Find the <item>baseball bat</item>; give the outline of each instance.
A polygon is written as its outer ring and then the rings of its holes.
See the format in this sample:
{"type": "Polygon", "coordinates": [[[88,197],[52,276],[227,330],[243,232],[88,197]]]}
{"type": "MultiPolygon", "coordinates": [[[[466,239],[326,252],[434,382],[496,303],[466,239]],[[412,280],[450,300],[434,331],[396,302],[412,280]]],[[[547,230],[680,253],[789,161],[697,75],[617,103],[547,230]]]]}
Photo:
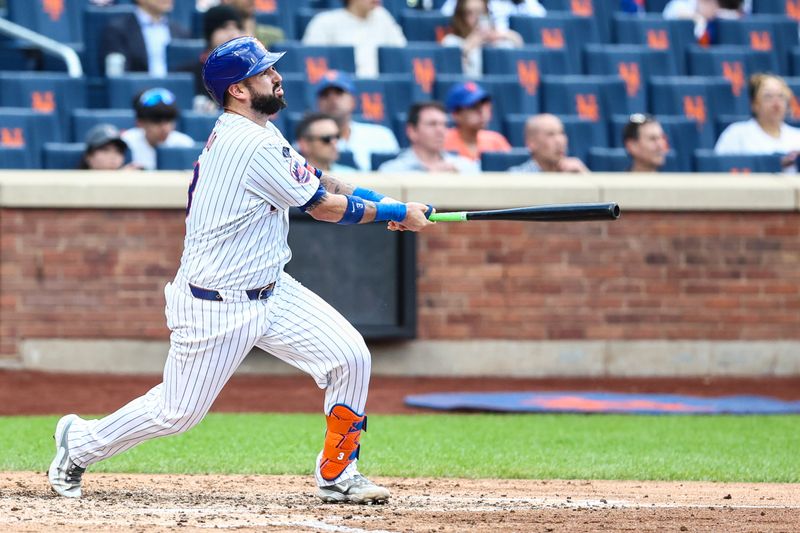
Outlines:
{"type": "Polygon", "coordinates": [[[541,221],[579,221],[602,220],[616,220],[620,215],[620,209],[617,203],[579,203],[575,204],[555,204],[494,210],[435,213],[430,216],[430,221],[441,222],[459,222],[475,220],[541,221]]]}

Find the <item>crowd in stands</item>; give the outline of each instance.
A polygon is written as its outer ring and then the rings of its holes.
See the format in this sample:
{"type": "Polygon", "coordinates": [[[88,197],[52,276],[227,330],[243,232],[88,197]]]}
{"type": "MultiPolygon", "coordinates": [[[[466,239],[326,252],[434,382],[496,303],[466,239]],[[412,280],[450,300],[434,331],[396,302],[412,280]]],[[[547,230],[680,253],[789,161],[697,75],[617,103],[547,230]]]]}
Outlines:
{"type": "Polygon", "coordinates": [[[508,171],[517,173],[615,171],[643,172],[678,171],[796,172],[800,147],[800,104],[794,94],[800,87],[800,0],[59,0],[32,3],[27,0],[0,0],[0,16],[73,47],[82,59],[84,77],[69,78],[61,62],[14,38],[0,41],[0,168],[190,169],[221,110],[205,92],[201,74],[206,56],[218,45],[240,35],[254,35],[272,50],[289,52],[276,66],[281,74],[289,107],[273,117],[273,122],[315,166],[333,172],[453,172],[508,171]]]}

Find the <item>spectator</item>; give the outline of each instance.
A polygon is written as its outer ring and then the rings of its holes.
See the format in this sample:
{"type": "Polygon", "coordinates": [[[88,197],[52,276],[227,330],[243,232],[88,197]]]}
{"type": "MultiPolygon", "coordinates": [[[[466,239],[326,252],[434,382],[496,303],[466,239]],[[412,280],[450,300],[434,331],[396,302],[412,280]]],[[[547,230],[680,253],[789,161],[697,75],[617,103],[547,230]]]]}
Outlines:
{"type": "Polygon", "coordinates": [[[731,124],[722,132],[715,146],[716,154],[745,155],[770,154],[777,153],[784,154],[782,165],[786,173],[796,173],[795,163],[800,149],[800,129],[786,124],[785,120],[793,92],[780,76],[768,74],[754,74],[749,81],[749,94],[753,118],[731,124]]]}
{"type": "Polygon", "coordinates": [[[551,114],[540,114],[530,117],[525,123],[525,140],[526,146],[531,154],[531,159],[519,165],[510,168],[508,172],[525,172],[529,173],[548,172],[571,173],[588,173],[589,169],[576,157],[567,157],[568,141],[563,124],[559,118],[551,114]]]}
{"type": "Polygon", "coordinates": [[[491,96],[479,85],[474,82],[465,82],[454,85],[449,91],[446,100],[447,111],[451,113],[455,126],[447,131],[444,149],[476,162],[480,160],[480,154],[484,152],[507,152],[511,150],[511,146],[502,134],[485,129],[491,120],[492,114],[491,96]]]}
{"type": "Polygon", "coordinates": [[[511,30],[496,29],[489,18],[488,13],[488,0],[458,0],[456,4],[454,14],[451,21],[452,33],[448,34],[442,41],[442,46],[452,46],[461,48],[462,54],[462,69],[465,75],[472,77],[480,77],[483,71],[482,66],[482,50],[483,46],[505,48],[519,47],[523,45],[523,40],[519,34],[511,30]]]}
{"type": "Polygon", "coordinates": [[[174,130],[179,113],[174,93],[164,88],[151,88],[140,93],[135,97],[133,105],[136,116],[136,128],[129,129],[122,134],[122,138],[131,150],[133,162],[146,170],[156,170],[156,150],[157,146],[174,147],[193,147],[194,141],[187,135],[174,130]]]}
{"type": "Polygon", "coordinates": [[[188,38],[189,34],[187,30],[174,22],[168,20],[167,15],[173,8],[173,0],[136,0],[137,7],[134,14],[124,14],[110,20],[104,31],[101,50],[105,59],[103,69],[112,54],[120,54],[124,59],[124,71],[147,72],[152,76],[163,77],[167,74],[166,48],[172,38],[188,38]]]}
{"type": "Polygon", "coordinates": [[[371,153],[397,152],[399,148],[397,140],[391,130],[380,125],[354,121],[352,116],[356,106],[354,82],[348,74],[338,71],[328,71],[316,87],[317,102],[318,110],[332,116],[337,120],[340,128],[341,138],[338,144],[338,151],[351,151],[359,171],[367,171],[371,170],[371,153]]]}
{"type": "Polygon", "coordinates": [[[244,34],[254,36],[266,46],[268,47],[275,43],[286,40],[285,34],[282,28],[275,26],[263,24],[258,24],[255,16],[256,10],[256,5],[255,0],[221,0],[221,4],[229,6],[235,9],[239,14],[243,23],[244,34]]]}
{"type": "Polygon", "coordinates": [[[218,111],[218,105],[209,97],[204,85],[202,77],[202,69],[208,55],[214,48],[231,39],[245,35],[242,19],[238,11],[229,6],[220,5],[208,9],[203,16],[203,28],[206,50],[194,61],[178,68],[179,71],[190,72],[194,75],[195,83],[195,95],[193,105],[193,109],[198,112],[213,113],[218,111]]]}
{"type": "Polygon", "coordinates": [[[331,174],[338,174],[344,172],[357,172],[356,168],[338,164],[339,155],[337,144],[340,138],[340,128],[333,117],[323,113],[313,112],[305,115],[301,121],[296,125],[295,137],[300,153],[306,158],[307,162],[318,169],[331,174]]]}
{"type": "Polygon", "coordinates": [[[137,169],[141,168],[132,163],[125,166],[125,154],[128,148],[126,143],[122,140],[119,130],[111,124],[103,123],[95,126],[88,131],[86,138],[86,147],[78,167],[83,170],[104,170],[137,169]]]}
{"type": "MultiPolygon", "coordinates": [[[[501,31],[508,30],[510,26],[509,17],[513,15],[522,15],[538,17],[543,17],[548,13],[538,0],[488,0],[488,10],[491,21],[494,28],[501,31]]],[[[457,0],[446,0],[441,9],[442,14],[449,16],[453,15],[455,11],[457,0]]]]}
{"type": "Polygon", "coordinates": [[[651,173],[658,172],[665,163],[667,154],[669,150],[665,133],[660,123],[653,116],[638,113],[630,116],[629,121],[623,129],[623,145],[633,162],[629,172],[647,172],[651,173]]]}
{"type": "Polygon", "coordinates": [[[479,172],[479,166],[474,162],[459,156],[447,153],[444,149],[445,138],[447,131],[447,115],[444,107],[441,103],[433,101],[414,103],[409,110],[406,125],[406,131],[411,147],[404,150],[394,159],[380,165],[379,172],[403,172],[410,171],[433,172],[453,172],[466,173],[479,172]]]}
{"type": "Polygon", "coordinates": [[[303,43],[307,45],[345,45],[354,47],[356,72],[359,77],[374,77],[378,75],[378,46],[406,46],[406,40],[400,27],[386,9],[381,6],[380,0],[345,0],[345,7],[322,12],[311,19],[303,37],[303,43]]]}
{"type": "Polygon", "coordinates": [[[717,42],[717,33],[715,21],[719,19],[738,19],[744,14],[750,12],[750,2],[745,0],[672,0],[664,7],[663,16],[668,19],[692,19],[695,24],[695,36],[700,44],[708,46],[717,42]]]}

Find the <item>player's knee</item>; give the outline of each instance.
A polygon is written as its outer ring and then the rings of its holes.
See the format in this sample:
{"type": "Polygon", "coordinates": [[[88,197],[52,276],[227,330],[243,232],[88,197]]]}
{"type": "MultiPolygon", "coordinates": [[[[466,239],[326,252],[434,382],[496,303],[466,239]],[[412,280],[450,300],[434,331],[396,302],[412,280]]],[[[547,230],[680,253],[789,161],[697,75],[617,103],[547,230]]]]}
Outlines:
{"type": "Polygon", "coordinates": [[[175,409],[168,411],[162,413],[161,422],[168,434],[178,434],[187,431],[197,425],[203,418],[207,410],[196,409],[189,406],[187,408],[181,409],[175,409]]]}
{"type": "Polygon", "coordinates": [[[347,357],[348,366],[352,368],[357,368],[360,372],[369,373],[371,369],[371,354],[363,338],[359,335],[350,347],[351,349],[347,357]]]}

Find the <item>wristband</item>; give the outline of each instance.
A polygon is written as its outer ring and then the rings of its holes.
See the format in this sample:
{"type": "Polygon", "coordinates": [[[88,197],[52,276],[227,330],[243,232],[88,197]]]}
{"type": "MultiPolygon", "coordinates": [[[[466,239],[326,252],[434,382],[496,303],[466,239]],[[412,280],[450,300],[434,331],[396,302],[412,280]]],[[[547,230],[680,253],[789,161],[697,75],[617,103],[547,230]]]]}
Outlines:
{"type": "Polygon", "coordinates": [[[354,191],[353,190],[353,195],[363,198],[363,199],[375,202],[380,202],[386,196],[377,192],[364,188],[360,187],[356,187],[354,191]]]}
{"type": "Polygon", "coordinates": [[[345,212],[342,217],[337,223],[344,225],[358,224],[363,217],[365,210],[364,200],[362,198],[350,195],[346,195],[347,200],[347,204],[345,212]]]}
{"type": "Polygon", "coordinates": [[[374,221],[378,222],[383,221],[390,221],[401,222],[407,217],[407,206],[403,203],[376,203],[376,212],[374,221]]]}

